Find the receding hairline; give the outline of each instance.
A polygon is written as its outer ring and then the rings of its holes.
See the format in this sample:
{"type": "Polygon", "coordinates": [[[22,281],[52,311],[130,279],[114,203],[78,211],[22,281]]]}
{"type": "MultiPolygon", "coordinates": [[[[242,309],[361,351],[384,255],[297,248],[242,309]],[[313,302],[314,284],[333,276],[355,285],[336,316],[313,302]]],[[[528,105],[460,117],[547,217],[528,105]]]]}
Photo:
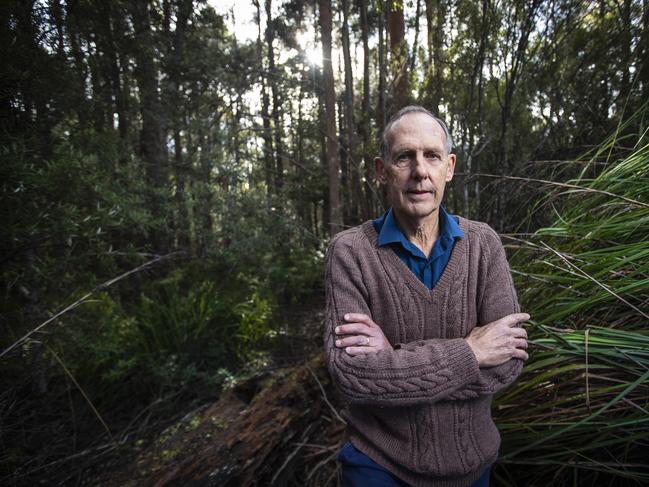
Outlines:
{"type": "Polygon", "coordinates": [[[448,128],[444,121],[422,106],[416,105],[411,105],[403,108],[392,116],[386,125],[382,133],[380,143],[381,156],[386,161],[389,157],[388,149],[391,148],[391,144],[388,138],[391,134],[396,124],[404,117],[410,115],[422,114],[427,116],[437,123],[446,138],[444,146],[448,156],[452,152],[453,144],[452,137],[448,128]]]}

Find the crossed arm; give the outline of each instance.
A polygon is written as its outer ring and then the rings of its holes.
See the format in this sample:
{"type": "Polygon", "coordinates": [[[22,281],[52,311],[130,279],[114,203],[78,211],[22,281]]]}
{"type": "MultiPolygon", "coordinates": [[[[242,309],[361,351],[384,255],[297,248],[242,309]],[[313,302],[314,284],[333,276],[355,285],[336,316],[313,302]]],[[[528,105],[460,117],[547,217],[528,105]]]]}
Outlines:
{"type": "MultiPolygon", "coordinates": [[[[378,324],[371,320],[367,294],[358,268],[349,263],[349,259],[340,259],[332,247],[327,260],[327,273],[345,277],[338,280],[336,287],[327,279],[327,318],[328,322],[327,349],[329,369],[342,395],[351,403],[386,405],[406,405],[443,400],[465,399],[485,394],[492,394],[505,387],[517,377],[527,356],[527,335],[520,323],[530,318],[526,313],[515,313],[489,321],[486,325],[475,327],[466,338],[424,340],[405,344],[397,349],[392,347],[378,324]]],[[[503,299],[502,292],[513,294],[512,312],[518,310],[510,274],[491,284],[491,288],[481,298],[482,302],[503,299]]],[[[505,259],[502,247],[495,258],[505,259]]],[[[485,276],[488,282],[494,276],[485,276]]]]}

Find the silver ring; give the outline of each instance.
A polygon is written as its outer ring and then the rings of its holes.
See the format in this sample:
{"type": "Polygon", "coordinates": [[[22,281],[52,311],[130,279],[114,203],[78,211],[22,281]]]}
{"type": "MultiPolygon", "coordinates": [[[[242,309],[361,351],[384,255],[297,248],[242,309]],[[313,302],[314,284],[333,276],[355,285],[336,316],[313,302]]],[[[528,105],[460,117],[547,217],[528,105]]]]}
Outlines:
{"type": "Polygon", "coordinates": [[[366,338],[366,342],[365,346],[369,346],[370,345],[370,341],[369,337],[364,337],[366,338]]]}

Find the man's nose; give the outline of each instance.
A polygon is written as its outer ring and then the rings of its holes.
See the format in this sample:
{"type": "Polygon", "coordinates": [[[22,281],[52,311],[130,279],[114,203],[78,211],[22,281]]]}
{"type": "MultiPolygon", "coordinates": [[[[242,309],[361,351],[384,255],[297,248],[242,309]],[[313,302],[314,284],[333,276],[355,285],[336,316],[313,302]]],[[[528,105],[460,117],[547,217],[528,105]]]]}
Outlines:
{"type": "Polygon", "coordinates": [[[413,161],[413,166],[411,169],[413,178],[418,179],[425,179],[428,175],[428,170],[427,163],[422,153],[418,153],[413,161]]]}

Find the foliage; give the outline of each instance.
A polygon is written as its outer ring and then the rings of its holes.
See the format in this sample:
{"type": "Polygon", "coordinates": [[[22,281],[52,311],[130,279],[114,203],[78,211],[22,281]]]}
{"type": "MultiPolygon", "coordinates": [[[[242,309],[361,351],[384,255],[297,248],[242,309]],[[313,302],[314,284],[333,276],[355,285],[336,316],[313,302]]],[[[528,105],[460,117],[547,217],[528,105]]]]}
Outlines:
{"type": "Polygon", "coordinates": [[[172,389],[198,383],[208,389],[218,387],[223,376],[222,368],[236,371],[239,364],[245,362],[248,351],[260,347],[270,332],[271,302],[260,297],[258,291],[248,288],[241,279],[231,279],[227,290],[210,279],[196,282],[194,276],[176,271],[163,279],[153,282],[143,290],[138,301],[128,306],[122,306],[107,293],[103,293],[83,307],[67,325],[56,341],[60,343],[62,357],[79,382],[104,391],[109,398],[108,403],[114,401],[116,395],[132,396],[151,394],[166,388],[172,389]]]}
{"type": "MultiPolygon", "coordinates": [[[[539,229],[529,240],[522,241],[513,261],[523,306],[536,319],[530,335],[534,348],[520,381],[498,399],[498,404],[507,407],[498,414],[504,437],[502,462],[505,468],[499,471],[501,485],[543,485],[604,484],[617,477],[617,486],[627,479],[630,485],[647,482],[649,478],[646,462],[649,446],[646,441],[649,436],[649,361],[648,346],[649,258],[649,141],[644,130],[634,137],[619,137],[625,126],[601,145],[587,160],[593,165],[622,143],[633,143],[630,152],[619,160],[607,158],[605,167],[592,179],[584,169],[581,177],[568,182],[584,189],[571,189],[548,196],[536,211],[546,211],[550,207],[557,213],[554,226],[539,229]]],[[[644,109],[631,121],[643,125],[644,109]]]]}
{"type": "MultiPolygon", "coordinates": [[[[0,258],[2,350],[92,290],[92,298],[33,335],[0,361],[3,438],[0,459],[7,478],[51,482],[50,471],[69,468],[78,453],[106,440],[87,402],[96,403],[111,429],[122,431],[120,441],[153,421],[166,393],[177,399],[179,409],[198,397],[210,397],[223,385],[232,384],[243,367],[267,362],[279,342],[302,331],[288,316],[309,301],[321,302],[322,261],[333,210],[340,203],[345,226],[378,216],[384,204],[372,175],[380,130],[400,99],[421,103],[445,117],[453,132],[459,161],[456,180],[445,195],[447,205],[464,216],[487,221],[502,232],[515,228],[528,211],[531,185],[506,182],[509,175],[543,179],[580,174],[576,184],[646,202],[646,150],[637,145],[634,163],[616,164],[606,156],[646,123],[636,117],[587,164],[554,164],[595,145],[649,94],[649,13],[646,2],[582,2],[575,0],[520,2],[403,2],[405,25],[418,30],[419,46],[408,46],[412,33],[402,36],[408,56],[408,93],[394,93],[404,66],[389,48],[396,22],[386,22],[386,2],[364,1],[333,4],[333,60],[339,60],[335,75],[336,111],[323,112],[323,82],[318,10],[312,1],[253,2],[253,19],[233,18],[222,3],[191,0],[8,2],[0,3],[0,258]],[[174,256],[102,288],[97,286],[166,254],[174,256]],[[348,5],[349,51],[342,51],[342,5],[348,5]],[[334,128],[337,151],[326,151],[325,119],[334,128]],[[341,183],[341,202],[329,192],[329,177],[341,183]],[[250,39],[244,35],[245,20],[257,23],[250,39]],[[340,172],[328,159],[340,155],[340,172]],[[19,468],[35,468],[32,478],[19,468]]],[[[645,319],[635,311],[647,303],[644,208],[591,190],[562,202],[553,193],[526,222],[529,231],[552,219],[555,206],[560,218],[527,242],[526,257],[522,297],[543,320],[538,336],[571,350],[548,326],[572,327],[576,332],[594,324],[638,331],[645,319]]],[[[173,401],[164,406],[166,415],[175,414],[173,401]]]]}

